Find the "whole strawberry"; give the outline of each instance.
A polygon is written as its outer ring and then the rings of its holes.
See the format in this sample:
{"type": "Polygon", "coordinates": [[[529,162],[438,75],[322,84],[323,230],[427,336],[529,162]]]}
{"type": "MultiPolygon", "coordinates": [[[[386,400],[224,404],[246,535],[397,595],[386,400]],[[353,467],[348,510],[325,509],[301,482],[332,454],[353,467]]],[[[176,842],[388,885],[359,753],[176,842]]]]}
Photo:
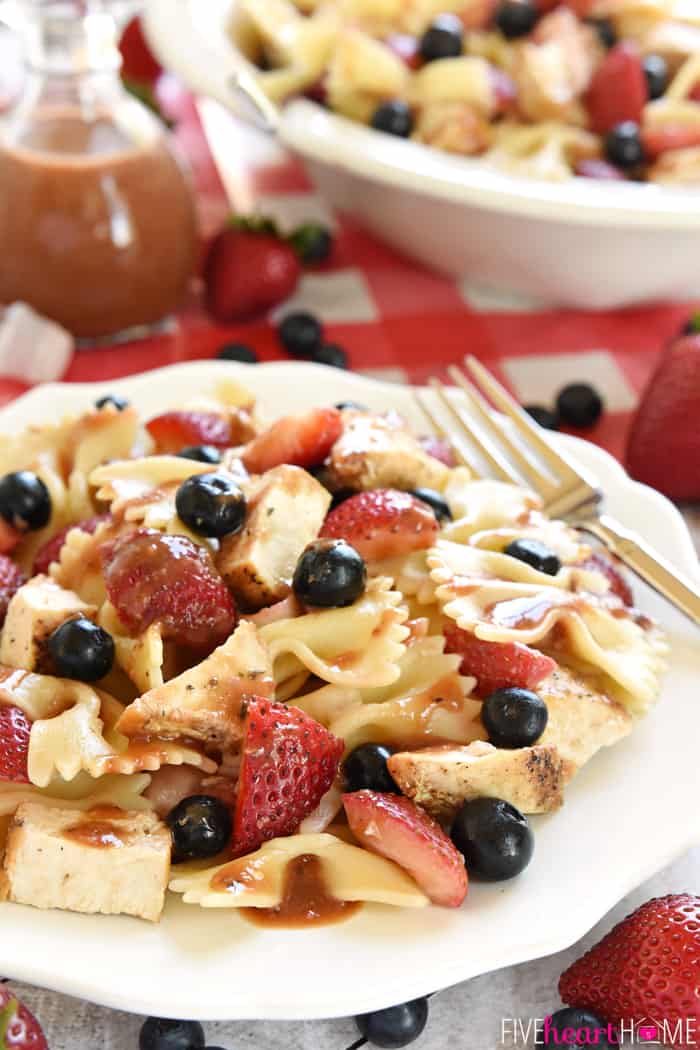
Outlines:
{"type": "Polygon", "coordinates": [[[38,1021],[29,1011],[12,993],[9,988],[0,986],[0,1050],[48,1050],[48,1045],[38,1021]]]}
{"type": "Polygon", "coordinates": [[[217,321],[224,323],[247,320],[266,312],[291,296],[297,286],[301,272],[300,261],[293,248],[279,236],[271,224],[264,222],[260,224],[241,222],[224,229],[212,242],[205,262],[204,273],[207,308],[217,321]]]}
{"type": "Polygon", "coordinates": [[[697,421],[700,416],[700,332],[677,339],[665,352],[644,394],[631,428],[626,455],[627,469],[633,477],[657,489],[673,499],[681,501],[700,499],[700,428],[697,421]]]}
{"type": "Polygon", "coordinates": [[[663,1030],[658,1039],[665,1042],[664,1035],[676,1045],[695,1045],[700,1004],[700,898],[686,893],[651,900],[618,924],[607,936],[567,970],[560,979],[559,990],[562,1000],[569,1005],[594,1011],[613,1025],[621,1021],[652,1025],[663,1030]]]}

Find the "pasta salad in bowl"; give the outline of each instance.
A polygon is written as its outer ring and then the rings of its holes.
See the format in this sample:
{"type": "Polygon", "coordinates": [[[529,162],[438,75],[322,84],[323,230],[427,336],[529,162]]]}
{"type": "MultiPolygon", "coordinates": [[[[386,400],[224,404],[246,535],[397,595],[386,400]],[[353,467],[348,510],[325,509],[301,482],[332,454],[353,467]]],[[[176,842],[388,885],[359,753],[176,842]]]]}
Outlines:
{"type": "Polygon", "coordinates": [[[460,155],[481,157],[484,163],[517,175],[557,181],[575,175],[603,179],[643,179],[671,184],[700,185],[700,12],[695,4],[662,0],[584,0],[570,4],[547,0],[428,0],[418,3],[348,0],[242,0],[234,10],[231,32],[235,43],[257,68],[257,81],[273,101],[283,103],[302,94],[338,113],[387,133],[460,155]]]}
{"type": "MultiPolygon", "coordinates": [[[[212,0],[204,6],[189,0],[146,0],[144,17],[149,39],[164,65],[178,73],[197,94],[215,99],[248,121],[263,118],[284,147],[300,158],[324,198],[409,255],[461,281],[467,298],[498,294],[531,304],[604,309],[647,300],[692,298],[696,293],[700,131],[698,9],[692,0],[604,0],[533,4],[531,0],[448,0],[407,3],[398,0],[212,0]]],[[[209,141],[235,206],[249,207],[248,198],[238,199],[250,156],[270,159],[275,153],[207,99],[201,108],[209,141]]]]}

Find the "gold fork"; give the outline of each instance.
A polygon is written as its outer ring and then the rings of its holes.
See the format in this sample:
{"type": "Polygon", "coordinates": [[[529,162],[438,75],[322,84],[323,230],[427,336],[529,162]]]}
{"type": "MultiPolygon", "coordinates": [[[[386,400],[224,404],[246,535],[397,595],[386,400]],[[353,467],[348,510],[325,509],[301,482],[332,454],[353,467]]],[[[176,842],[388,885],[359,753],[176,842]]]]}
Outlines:
{"type": "Polygon", "coordinates": [[[700,587],[689,578],[684,576],[640,538],[600,511],[603,495],[595,478],[563,457],[555,448],[543,431],[476,358],[469,356],[464,359],[472,381],[456,366],[448,368],[449,375],[466,399],[467,414],[437,378],[429,381],[445,411],[445,415],[438,414],[429,400],[418,390],[415,394],[417,401],[438,434],[449,440],[458,457],[478,477],[484,474],[483,465],[473,453],[477,450],[489,473],[499,480],[520,485],[525,484],[538,493],[549,516],[560,518],[598,538],[612,553],[695,623],[700,626],[700,587]],[[511,421],[512,426],[492,411],[491,404],[511,421]]]}

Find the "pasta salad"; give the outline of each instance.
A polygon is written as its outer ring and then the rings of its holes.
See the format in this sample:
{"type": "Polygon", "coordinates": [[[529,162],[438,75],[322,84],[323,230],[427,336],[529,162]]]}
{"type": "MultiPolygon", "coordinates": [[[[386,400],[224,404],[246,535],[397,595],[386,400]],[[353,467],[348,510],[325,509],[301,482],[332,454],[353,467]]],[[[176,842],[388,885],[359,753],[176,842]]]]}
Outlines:
{"type": "Polygon", "coordinates": [[[259,83],[277,103],[305,94],[340,115],[387,133],[466,157],[478,157],[487,165],[512,174],[559,181],[575,175],[603,179],[628,179],[685,185],[700,184],[700,6],[693,0],[240,0],[235,5],[231,33],[237,45],[257,66],[259,83]]]}
{"type": "Polygon", "coordinates": [[[214,393],[145,421],[122,398],[105,397],[84,414],[3,438],[0,500],[0,898],[35,907],[160,919],[168,890],[191,905],[233,909],[257,923],[300,926],[349,918],[364,901],[400,907],[461,906],[471,878],[501,881],[524,870],[536,846],[529,816],[557,811],[575,774],[600,750],[626,737],[657,698],[666,645],[657,626],[635,608],[629,585],[612,561],[561,521],[547,519],[532,491],[472,476],[445,444],[413,434],[395,411],[377,413],[353,403],[310,410],[266,423],[249,392],[227,381],[214,393]]]}

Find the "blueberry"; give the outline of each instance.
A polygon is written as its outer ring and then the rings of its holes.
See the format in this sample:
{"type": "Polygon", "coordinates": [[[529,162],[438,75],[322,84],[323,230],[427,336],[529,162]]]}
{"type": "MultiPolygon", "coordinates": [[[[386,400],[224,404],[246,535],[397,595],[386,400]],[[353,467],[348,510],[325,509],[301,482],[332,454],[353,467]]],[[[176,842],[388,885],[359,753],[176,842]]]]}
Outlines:
{"type": "Polygon", "coordinates": [[[534,848],[534,839],[527,818],[508,802],[496,798],[482,797],[464,803],[456,815],[451,831],[451,837],[456,847],[464,856],[469,875],[487,881],[499,881],[509,879],[521,873],[530,862],[534,848]]]}
{"type": "Polygon", "coordinates": [[[554,431],[558,430],[560,421],[557,412],[547,407],[535,404],[524,406],[524,411],[528,413],[541,427],[554,431]]]}
{"type": "Polygon", "coordinates": [[[224,345],[218,352],[216,356],[220,360],[254,364],[259,362],[259,358],[255,350],[245,344],[239,343],[232,343],[224,345]]]}
{"type": "Polygon", "coordinates": [[[495,18],[496,27],[501,31],[506,38],[513,39],[528,34],[534,27],[538,19],[538,10],[534,0],[501,0],[495,18]]]}
{"type": "Polygon", "coordinates": [[[332,235],[328,228],[317,222],[307,222],[294,230],[289,239],[292,246],[299,256],[302,262],[308,265],[321,263],[327,261],[332,252],[334,243],[332,235]]]}
{"type": "Polygon", "coordinates": [[[427,488],[419,488],[412,491],[412,495],[430,506],[438,522],[452,521],[452,514],[449,505],[441,494],[434,490],[427,488]]]}
{"type": "Polygon", "coordinates": [[[562,421],[574,427],[583,428],[593,427],[603,413],[603,400],[596,390],[587,383],[574,383],[563,388],[559,393],[556,400],[556,406],[562,421]]]}
{"type": "Polygon", "coordinates": [[[367,743],[358,747],[349,754],[344,763],[344,770],[346,781],[346,791],[353,792],[367,789],[387,793],[401,793],[388,769],[387,760],[394,753],[393,749],[380,744],[372,743],[367,743]]]}
{"type": "Polygon", "coordinates": [[[320,539],[309,544],[300,557],[293,577],[293,588],[296,595],[305,605],[332,608],[344,607],[353,604],[365,591],[367,576],[366,564],[360,554],[344,540],[320,539]]]}
{"type": "Polygon", "coordinates": [[[205,1045],[204,1030],[198,1022],[172,1020],[149,1017],[142,1026],[139,1038],[139,1050],[201,1050],[205,1045]]]}
{"type": "Polygon", "coordinates": [[[221,451],[216,447],[209,445],[200,445],[198,446],[187,446],[183,448],[177,453],[178,457],[191,459],[200,462],[213,464],[215,465],[221,463],[221,451]]]}
{"type": "Polygon", "coordinates": [[[614,25],[610,19],[604,17],[596,18],[593,17],[583,20],[594,28],[602,45],[607,49],[611,49],[617,42],[617,34],[614,25]]]}
{"type": "Polygon", "coordinates": [[[540,572],[552,576],[556,576],[561,568],[561,561],[554,552],[539,540],[529,538],[515,539],[505,547],[503,553],[524,562],[540,572]]]}
{"type": "Polygon", "coordinates": [[[429,1007],[427,998],[423,997],[392,1007],[358,1016],[355,1020],[360,1033],[374,1046],[396,1050],[413,1042],[419,1037],[425,1028],[428,1018],[429,1007]]]}
{"type": "Polygon", "coordinates": [[[371,125],[374,129],[397,137],[408,138],[412,133],[414,124],[412,111],[408,104],[400,99],[382,103],[374,112],[371,121],[371,125]]]}
{"type": "Polygon", "coordinates": [[[129,407],[129,401],[117,395],[109,394],[98,399],[95,403],[95,408],[101,410],[108,406],[111,406],[120,412],[129,407]]]}
{"type": "Polygon", "coordinates": [[[420,43],[420,55],[426,63],[436,60],[457,57],[462,54],[464,37],[464,26],[462,22],[455,14],[443,14],[435,18],[422,37],[420,43]]]}
{"type": "MultiPolygon", "coordinates": [[[[549,1020],[548,1031],[558,1033],[553,1038],[550,1034],[548,1041],[550,1045],[554,1043],[564,1050],[580,1050],[585,1044],[594,1045],[601,1050],[612,1050],[608,1038],[609,1028],[607,1023],[596,1014],[585,1009],[567,1007],[556,1011],[549,1020]],[[566,1042],[561,1038],[566,1029],[573,1029],[575,1034],[571,1040],[566,1042]]],[[[615,1046],[619,1045],[616,1041],[615,1046]]]]}
{"type": "Polygon", "coordinates": [[[240,487],[229,476],[222,474],[208,473],[190,477],[180,485],[176,495],[176,508],[181,521],[199,535],[218,538],[239,532],[245,521],[247,509],[246,499],[240,487]]]}
{"type": "Polygon", "coordinates": [[[173,842],[173,863],[179,863],[186,860],[208,858],[215,856],[228,846],[232,832],[232,819],[230,810],[223,801],[215,797],[204,795],[194,795],[181,800],[168,814],[166,821],[171,830],[173,842]]]}
{"type": "Polygon", "coordinates": [[[65,622],[53,631],[47,642],[47,649],[57,676],[87,682],[97,681],[110,672],[114,662],[115,648],[112,636],[106,631],[85,617],[79,616],[65,622]]]}
{"type": "Polygon", "coordinates": [[[647,83],[649,96],[650,100],[655,100],[664,95],[669,81],[669,73],[668,66],[665,59],[661,55],[649,54],[643,60],[643,67],[647,83]]]}
{"type": "Polygon", "coordinates": [[[338,403],[334,406],[338,411],[349,410],[364,412],[369,411],[368,406],[361,403],[350,400],[338,403]]]}
{"type": "Polygon", "coordinates": [[[287,315],[280,323],[278,327],[278,336],[283,346],[290,355],[297,357],[310,357],[321,347],[323,338],[323,330],[321,324],[312,314],[305,312],[296,312],[287,315]]]}
{"type": "Polygon", "coordinates": [[[312,356],[312,360],[316,363],[338,368],[345,369],[349,368],[348,361],[348,356],[346,350],[335,344],[323,344],[312,356]]]}
{"type": "Polygon", "coordinates": [[[613,164],[626,171],[636,168],[643,164],[646,158],[638,124],[633,121],[625,121],[618,124],[609,131],[605,139],[605,153],[608,160],[613,164]]]}
{"type": "Polygon", "coordinates": [[[497,690],[488,696],[483,705],[481,716],[483,724],[489,735],[490,741],[495,747],[511,749],[532,746],[542,735],[548,722],[548,710],[546,704],[539,695],[528,690],[516,687],[508,687],[497,690]]]}
{"type": "Polygon", "coordinates": [[[47,525],[51,516],[51,498],[45,483],[32,471],[23,470],[7,474],[0,479],[0,516],[18,531],[35,531],[47,525]]]}

